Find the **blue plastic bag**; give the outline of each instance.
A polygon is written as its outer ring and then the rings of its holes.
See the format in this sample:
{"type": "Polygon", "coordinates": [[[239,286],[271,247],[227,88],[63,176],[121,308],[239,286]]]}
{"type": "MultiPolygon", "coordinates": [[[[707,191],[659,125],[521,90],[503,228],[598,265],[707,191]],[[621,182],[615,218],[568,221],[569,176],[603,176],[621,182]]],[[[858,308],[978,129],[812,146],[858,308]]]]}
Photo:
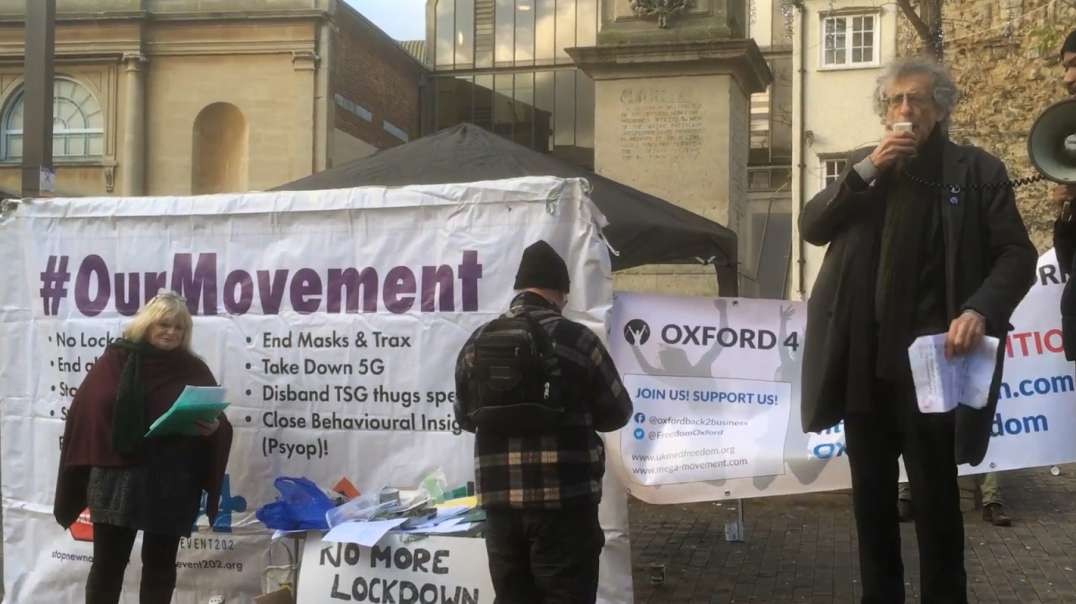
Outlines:
{"type": "Polygon", "coordinates": [[[280,495],[276,500],[259,508],[256,513],[257,519],[270,528],[279,530],[328,529],[325,513],[335,505],[311,480],[299,477],[278,477],[273,483],[280,495]]]}

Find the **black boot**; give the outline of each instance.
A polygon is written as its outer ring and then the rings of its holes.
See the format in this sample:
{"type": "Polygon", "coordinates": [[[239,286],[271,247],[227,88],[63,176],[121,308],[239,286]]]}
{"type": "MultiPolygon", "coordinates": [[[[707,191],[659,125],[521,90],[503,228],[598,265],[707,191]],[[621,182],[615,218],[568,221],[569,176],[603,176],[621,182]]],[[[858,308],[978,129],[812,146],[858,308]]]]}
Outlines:
{"type": "Polygon", "coordinates": [[[995,526],[1002,527],[1006,527],[1011,526],[1012,520],[1005,512],[1003,505],[999,503],[992,503],[984,506],[982,513],[984,521],[988,522],[995,526]]]}

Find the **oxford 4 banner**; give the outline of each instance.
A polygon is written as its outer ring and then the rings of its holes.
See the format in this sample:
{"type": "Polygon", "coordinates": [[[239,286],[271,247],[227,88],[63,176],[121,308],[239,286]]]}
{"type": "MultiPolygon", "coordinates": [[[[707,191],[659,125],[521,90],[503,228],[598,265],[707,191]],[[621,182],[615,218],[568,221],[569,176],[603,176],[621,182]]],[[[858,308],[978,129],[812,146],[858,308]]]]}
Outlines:
{"type": "MultiPolygon", "coordinates": [[[[228,417],[236,430],[217,521],[211,528],[202,514],[192,535],[181,542],[176,602],[249,601],[260,591],[270,533],[253,517],[256,508],[275,499],[274,477],[302,475],[327,488],[346,477],[365,492],[388,486],[412,488],[426,475],[440,468],[453,486],[473,479],[473,438],[453,420],[454,366],[459,348],[477,326],[506,310],[522,250],[535,240],[545,239],[567,259],[573,287],[567,314],[604,334],[612,296],[609,254],[600,232],[606,220],[587,198],[585,180],[526,178],[470,184],[136,199],[95,198],[35,200],[5,211],[0,226],[0,253],[6,264],[4,288],[0,288],[0,380],[5,598],[19,602],[81,602],[92,555],[86,524],[62,531],[51,515],[63,423],[73,395],[100,353],[144,302],[162,288],[180,293],[195,317],[192,347],[228,390],[228,417]]],[[[607,531],[600,596],[606,602],[631,601],[631,587],[625,491],[608,472],[601,519],[607,531]]],[[[476,602],[493,602],[487,580],[476,580],[464,560],[469,544],[439,568],[468,570],[455,583],[453,574],[436,577],[451,602],[456,584],[476,602]]],[[[135,601],[140,570],[136,548],[126,575],[125,601],[135,601]]]]}
{"type": "MultiPolygon", "coordinates": [[[[614,297],[614,310],[610,333],[611,351],[634,402],[634,419],[619,435],[620,475],[632,494],[650,503],[673,503],[754,497],[839,489],[851,487],[841,423],[821,433],[804,433],[800,427],[800,383],[806,304],[779,300],[691,298],[618,292],[614,297]]],[[[1005,342],[1005,369],[987,457],[979,466],[960,466],[962,475],[1076,462],[1076,392],[1073,363],[1065,361],[1061,343],[1059,304],[1063,281],[1052,250],[1039,259],[1036,282],[1011,319],[1013,327],[1005,342]]]]}

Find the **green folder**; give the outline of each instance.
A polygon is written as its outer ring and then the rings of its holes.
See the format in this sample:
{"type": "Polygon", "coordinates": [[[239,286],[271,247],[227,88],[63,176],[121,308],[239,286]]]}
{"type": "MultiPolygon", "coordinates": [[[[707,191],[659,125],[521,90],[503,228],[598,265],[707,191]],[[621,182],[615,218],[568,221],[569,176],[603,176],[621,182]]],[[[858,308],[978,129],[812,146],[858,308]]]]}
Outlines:
{"type": "Polygon", "coordinates": [[[226,389],[222,387],[211,387],[187,386],[170,408],[154,421],[144,437],[153,437],[171,435],[198,435],[197,429],[195,425],[197,421],[211,422],[229,403],[223,401],[226,389]]]}

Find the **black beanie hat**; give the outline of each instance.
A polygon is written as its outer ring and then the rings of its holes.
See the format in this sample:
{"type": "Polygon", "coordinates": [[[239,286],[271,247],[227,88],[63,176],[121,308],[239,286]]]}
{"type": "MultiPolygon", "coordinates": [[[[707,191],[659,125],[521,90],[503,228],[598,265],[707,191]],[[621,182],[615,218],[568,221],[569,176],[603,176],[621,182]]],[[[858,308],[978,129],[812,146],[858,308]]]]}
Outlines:
{"type": "Polygon", "coordinates": [[[1076,53],[1076,28],[1069,33],[1064,42],[1061,49],[1060,55],[1063,61],[1064,53],[1071,52],[1076,53]]]}
{"type": "Polygon", "coordinates": [[[549,244],[542,240],[538,240],[524,250],[515,280],[514,289],[539,288],[548,289],[568,293],[570,282],[568,270],[565,262],[561,257],[549,244]]]}

